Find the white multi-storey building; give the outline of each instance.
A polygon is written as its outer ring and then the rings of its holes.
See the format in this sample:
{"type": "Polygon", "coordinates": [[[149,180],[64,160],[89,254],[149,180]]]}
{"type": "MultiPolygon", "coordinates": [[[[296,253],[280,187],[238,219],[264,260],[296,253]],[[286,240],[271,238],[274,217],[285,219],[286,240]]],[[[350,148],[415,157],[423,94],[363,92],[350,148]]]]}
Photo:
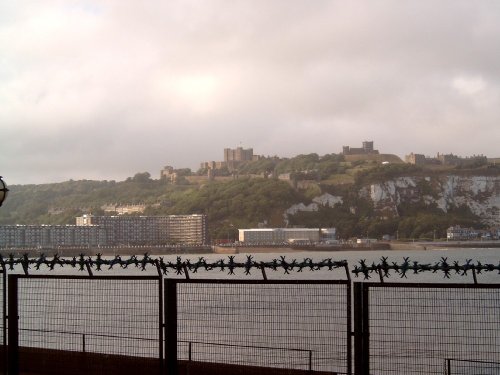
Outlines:
{"type": "Polygon", "coordinates": [[[0,247],[26,247],[30,248],[49,247],[87,246],[110,245],[151,245],[174,244],[203,245],[207,243],[207,221],[205,215],[136,216],[102,216],[85,215],[76,218],[76,225],[0,225],[0,247]]]}
{"type": "Polygon", "coordinates": [[[106,235],[106,239],[109,244],[126,245],[176,244],[180,244],[203,245],[207,243],[207,222],[206,215],[178,215],[156,216],[102,216],[85,215],[76,218],[76,222],[77,226],[97,225],[105,229],[106,235]]]}

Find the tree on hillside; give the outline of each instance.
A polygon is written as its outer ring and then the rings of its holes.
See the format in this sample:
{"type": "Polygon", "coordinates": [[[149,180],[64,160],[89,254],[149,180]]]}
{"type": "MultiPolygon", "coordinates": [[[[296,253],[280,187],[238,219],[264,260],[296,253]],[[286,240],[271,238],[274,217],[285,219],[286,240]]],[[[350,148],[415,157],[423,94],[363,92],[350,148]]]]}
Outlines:
{"type": "MultiPolygon", "coordinates": [[[[188,213],[201,213],[207,215],[210,228],[212,235],[217,235],[218,227],[223,226],[226,221],[242,227],[255,227],[259,222],[272,221],[272,218],[281,217],[285,209],[302,200],[303,196],[286,183],[278,180],[270,179],[254,179],[242,178],[230,182],[209,184],[200,189],[191,189],[178,197],[169,211],[173,214],[188,213]]],[[[280,221],[277,225],[282,226],[284,222],[280,221]]]]}
{"type": "Polygon", "coordinates": [[[145,183],[152,181],[151,178],[151,176],[149,172],[145,172],[141,173],[137,173],[132,177],[127,178],[126,181],[126,182],[130,182],[145,183]]]}

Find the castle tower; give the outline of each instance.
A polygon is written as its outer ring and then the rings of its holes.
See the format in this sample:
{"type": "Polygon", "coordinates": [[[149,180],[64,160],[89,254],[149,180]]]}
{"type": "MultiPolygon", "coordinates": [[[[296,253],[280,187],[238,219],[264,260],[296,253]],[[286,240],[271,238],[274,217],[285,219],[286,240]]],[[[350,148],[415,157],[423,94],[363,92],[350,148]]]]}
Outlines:
{"type": "Polygon", "coordinates": [[[373,153],[374,149],[374,142],[372,141],[364,141],[362,144],[362,148],[364,149],[365,153],[373,153]]]}

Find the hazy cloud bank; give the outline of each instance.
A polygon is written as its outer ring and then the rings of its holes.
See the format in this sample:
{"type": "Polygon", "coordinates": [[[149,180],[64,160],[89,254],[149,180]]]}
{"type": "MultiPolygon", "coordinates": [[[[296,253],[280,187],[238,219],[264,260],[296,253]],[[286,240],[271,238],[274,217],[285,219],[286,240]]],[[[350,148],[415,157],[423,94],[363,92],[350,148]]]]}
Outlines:
{"type": "Polygon", "coordinates": [[[123,179],[139,171],[150,171],[156,178],[163,164],[196,168],[201,160],[222,160],[222,149],[242,144],[260,154],[285,156],[313,152],[322,154],[340,151],[343,144],[357,146],[364,140],[373,140],[381,151],[403,155],[413,151],[433,155],[438,151],[467,155],[482,153],[496,158],[500,136],[500,3],[491,1],[290,1],[125,1],[23,1],[0,1],[0,173],[11,183],[37,183],[70,179],[123,179]]]}

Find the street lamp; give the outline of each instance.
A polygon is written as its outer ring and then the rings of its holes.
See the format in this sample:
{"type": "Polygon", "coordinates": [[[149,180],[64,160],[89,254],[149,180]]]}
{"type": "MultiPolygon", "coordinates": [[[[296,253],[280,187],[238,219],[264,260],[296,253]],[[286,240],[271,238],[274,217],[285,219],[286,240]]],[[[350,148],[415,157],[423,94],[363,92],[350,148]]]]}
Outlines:
{"type": "Polygon", "coordinates": [[[2,205],[5,200],[7,196],[7,193],[9,190],[6,185],[2,178],[2,176],[0,176],[0,206],[2,206],[2,205]]]}

